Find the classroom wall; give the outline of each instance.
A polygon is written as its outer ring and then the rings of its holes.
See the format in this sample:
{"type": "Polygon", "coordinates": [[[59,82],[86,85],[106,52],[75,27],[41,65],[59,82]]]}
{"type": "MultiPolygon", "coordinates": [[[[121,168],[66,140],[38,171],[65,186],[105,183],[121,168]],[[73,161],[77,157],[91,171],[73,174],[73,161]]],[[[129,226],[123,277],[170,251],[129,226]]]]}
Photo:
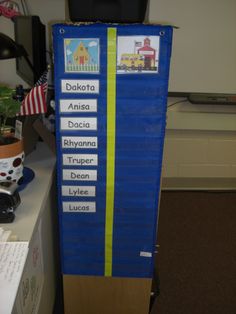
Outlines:
{"type": "Polygon", "coordinates": [[[168,178],[235,178],[236,176],[236,136],[235,132],[229,131],[200,131],[182,130],[184,131],[176,130],[167,130],[165,145],[163,167],[163,177],[168,178]]]}
{"type": "MultiPolygon", "coordinates": [[[[196,92],[235,93],[236,69],[236,43],[234,34],[236,22],[236,2],[232,0],[221,1],[217,0],[196,1],[192,0],[150,0],[148,17],[150,22],[156,22],[178,26],[180,29],[174,29],[169,89],[170,91],[185,92],[196,92]]],[[[168,108],[167,117],[167,128],[165,142],[163,164],[163,178],[188,178],[195,179],[216,178],[227,179],[236,177],[236,106],[214,105],[194,105],[183,99],[183,104],[171,105],[180,99],[169,99],[168,104],[172,106],[168,108]]]]}
{"type": "MultiPolygon", "coordinates": [[[[163,166],[163,177],[166,178],[200,178],[230,178],[235,177],[236,173],[236,134],[235,136],[236,124],[232,121],[236,121],[236,110],[232,107],[221,107],[221,111],[218,106],[200,106],[197,110],[195,106],[188,103],[182,111],[181,106],[174,106],[168,109],[167,118],[167,128],[164,153],[163,166]],[[197,125],[199,120],[199,126],[192,129],[183,124],[186,112],[191,114],[192,123],[197,125]],[[209,122],[217,118],[214,128],[202,128],[201,122],[202,118],[210,120],[209,122]],[[225,117],[222,120],[218,117],[225,117]],[[206,117],[206,111],[209,111],[206,117]],[[230,128],[227,127],[230,123],[230,128]]],[[[65,19],[65,0],[32,0],[28,2],[31,14],[39,15],[43,23],[48,26],[53,21],[65,19]]],[[[17,75],[15,71],[15,60],[1,61],[0,81],[14,86],[20,83],[26,85],[17,75]]],[[[0,30],[13,38],[13,23],[9,20],[1,16],[0,19],[0,30]]],[[[159,9],[157,0],[150,0],[150,13],[151,19],[159,21],[159,9]]],[[[47,27],[47,43],[51,38],[50,27],[47,27]]],[[[169,104],[174,101],[169,99],[169,104]]],[[[172,48],[175,49],[175,41],[172,48]]],[[[179,73],[179,79],[181,79],[181,73],[179,73]]],[[[211,18],[209,16],[209,24],[211,18]]],[[[50,47],[48,42],[48,49],[50,47]]]]}
{"type": "Polygon", "coordinates": [[[235,93],[236,79],[236,39],[235,35],[236,23],[236,0],[177,0],[150,0],[149,21],[174,25],[179,28],[174,30],[172,59],[169,88],[170,91],[177,92],[235,93]]]}
{"type": "Polygon", "coordinates": [[[179,98],[168,98],[167,124],[164,149],[163,166],[163,178],[192,178],[192,180],[202,178],[222,178],[220,179],[234,178],[236,174],[236,106],[232,105],[195,105],[188,102],[183,98],[180,99],[184,102],[173,105],[179,98]]]}

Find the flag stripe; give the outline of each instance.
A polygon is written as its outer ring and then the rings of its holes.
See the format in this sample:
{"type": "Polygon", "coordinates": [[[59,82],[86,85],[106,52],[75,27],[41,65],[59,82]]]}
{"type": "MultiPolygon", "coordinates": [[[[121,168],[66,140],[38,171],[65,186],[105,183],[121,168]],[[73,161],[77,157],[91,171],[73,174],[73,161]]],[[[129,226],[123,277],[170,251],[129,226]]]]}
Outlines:
{"type": "Polygon", "coordinates": [[[41,88],[42,90],[39,95],[40,99],[40,106],[41,112],[45,112],[44,104],[45,102],[45,98],[44,100],[42,96],[44,92],[42,86],[40,86],[40,90],[41,88]]]}
{"type": "Polygon", "coordinates": [[[34,111],[34,108],[33,107],[35,95],[34,96],[35,92],[35,90],[34,88],[31,94],[30,92],[30,100],[28,106],[29,104],[29,111],[31,115],[34,111]]]}
{"type": "Polygon", "coordinates": [[[34,90],[35,95],[33,103],[34,107],[34,113],[37,113],[39,105],[38,103],[39,101],[38,97],[39,99],[38,92],[38,88],[36,89],[35,87],[35,92],[34,90]]]}
{"type": "Polygon", "coordinates": [[[38,103],[38,89],[36,89],[35,92],[35,96],[33,100],[33,112],[36,113],[37,113],[38,103]]]}
{"type": "Polygon", "coordinates": [[[45,71],[35,85],[26,96],[22,103],[19,115],[29,115],[42,113],[46,113],[47,110],[46,95],[48,85],[47,80],[48,82],[48,71],[45,71]]]}

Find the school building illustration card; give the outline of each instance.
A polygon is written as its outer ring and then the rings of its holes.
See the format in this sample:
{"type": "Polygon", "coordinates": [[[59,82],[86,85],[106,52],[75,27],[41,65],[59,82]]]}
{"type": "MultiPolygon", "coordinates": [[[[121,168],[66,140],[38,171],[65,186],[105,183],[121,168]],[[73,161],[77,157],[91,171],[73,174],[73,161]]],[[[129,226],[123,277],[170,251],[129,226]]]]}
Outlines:
{"type": "Polygon", "coordinates": [[[118,36],[117,45],[117,73],[125,74],[132,73],[158,73],[159,51],[159,36],[118,36]]]}
{"type": "Polygon", "coordinates": [[[69,38],[64,40],[64,52],[65,68],[65,72],[78,73],[99,73],[99,56],[100,52],[99,45],[99,38],[69,38]]]}

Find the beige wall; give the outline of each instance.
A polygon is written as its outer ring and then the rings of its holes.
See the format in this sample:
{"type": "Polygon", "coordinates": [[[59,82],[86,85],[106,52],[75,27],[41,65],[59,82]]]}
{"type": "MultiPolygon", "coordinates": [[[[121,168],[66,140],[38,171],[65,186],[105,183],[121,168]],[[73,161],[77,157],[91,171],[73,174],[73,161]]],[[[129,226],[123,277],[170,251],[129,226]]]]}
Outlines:
{"type": "MultiPolygon", "coordinates": [[[[163,178],[214,178],[218,177],[225,178],[231,178],[236,176],[236,110],[234,107],[218,106],[197,106],[187,103],[171,107],[168,111],[167,127],[163,165],[163,178]]],[[[32,0],[28,1],[31,14],[39,15],[43,23],[47,25],[54,20],[65,19],[65,0],[32,0]]],[[[1,61],[0,76],[0,82],[7,83],[13,85],[23,83],[16,74],[15,69],[15,61],[1,61]]],[[[154,0],[150,0],[150,14],[151,19],[159,20],[161,6],[165,2],[154,0]]],[[[0,27],[1,31],[13,37],[13,23],[5,18],[0,16],[0,27]]],[[[51,37],[49,28],[47,34],[47,40],[51,37]]],[[[181,73],[178,73],[178,79],[181,79],[181,73]]],[[[175,101],[170,99],[169,104],[175,101]]],[[[176,11],[176,15],[182,12],[176,11]]]]}
{"type": "MultiPolygon", "coordinates": [[[[231,0],[222,1],[218,0],[195,1],[183,0],[150,0],[149,21],[175,25],[180,28],[174,31],[169,89],[173,91],[192,92],[230,92],[235,93],[236,71],[236,43],[234,33],[236,25],[235,13],[236,9],[236,2],[231,0]]],[[[177,179],[180,188],[184,178],[199,182],[198,178],[204,180],[211,178],[231,179],[236,177],[236,106],[202,105],[195,105],[186,102],[169,107],[167,114],[167,126],[163,162],[163,179],[177,179]]],[[[171,104],[180,99],[169,99],[168,104],[171,104]]]]}
{"type": "Polygon", "coordinates": [[[163,178],[204,178],[236,178],[236,106],[218,105],[196,105],[185,102],[171,106],[177,99],[169,98],[168,103],[169,107],[167,113],[167,126],[164,151],[163,164],[163,178]]]}
{"type": "Polygon", "coordinates": [[[236,39],[235,35],[236,23],[236,0],[231,0],[150,0],[149,20],[153,22],[169,24],[180,27],[174,30],[170,82],[169,89],[174,92],[198,92],[235,93],[236,79],[236,39]]]}
{"type": "Polygon", "coordinates": [[[178,130],[174,131],[174,130],[169,131],[167,130],[164,153],[163,170],[163,177],[169,178],[173,177],[182,178],[236,178],[236,132],[212,131],[194,131],[188,130],[182,131],[178,130]]]}

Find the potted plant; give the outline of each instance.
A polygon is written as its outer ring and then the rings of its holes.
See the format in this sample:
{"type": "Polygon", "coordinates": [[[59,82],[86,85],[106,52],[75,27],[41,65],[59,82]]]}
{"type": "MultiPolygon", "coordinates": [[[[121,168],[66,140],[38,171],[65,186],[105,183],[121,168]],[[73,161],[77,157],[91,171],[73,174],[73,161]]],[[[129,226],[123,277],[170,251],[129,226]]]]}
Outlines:
{"type": "Polygon", "coordinates": [[[19,111],[22,103],[13,98],[14,90],[9,87],[0,85],[0,181],[13,181],[19,183],[19,181],[23,176],[23,163],[24,157],[23,144],[23,140],[15,137],[14,133],[11,132],[12,127],[8,127],[6,123],[9,118],[14,118],[19,111]]]}

